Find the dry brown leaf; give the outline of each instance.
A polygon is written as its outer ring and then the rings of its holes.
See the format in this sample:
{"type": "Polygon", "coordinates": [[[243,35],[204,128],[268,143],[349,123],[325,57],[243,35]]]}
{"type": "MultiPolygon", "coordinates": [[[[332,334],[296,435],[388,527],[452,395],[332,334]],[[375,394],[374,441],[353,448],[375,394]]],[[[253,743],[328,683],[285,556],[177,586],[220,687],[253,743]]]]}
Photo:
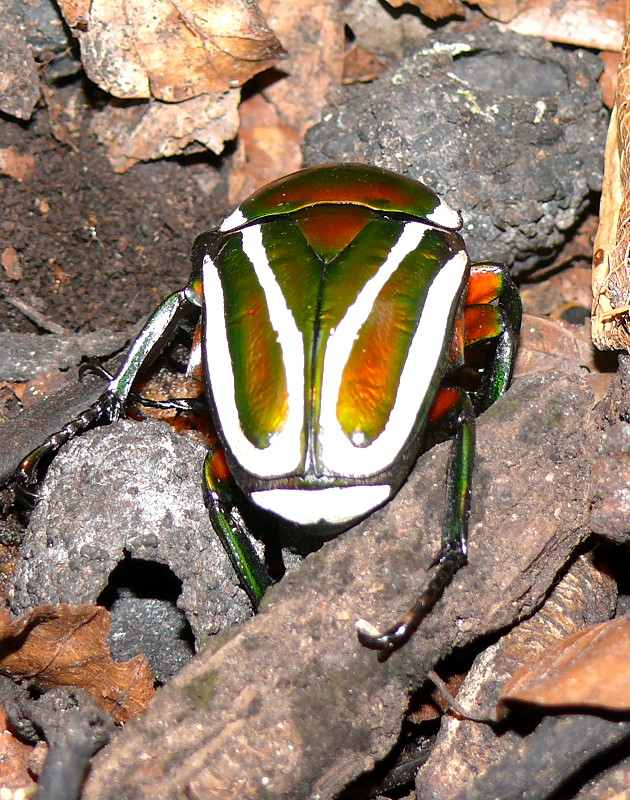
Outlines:
{"type": "Polygon", "coordinates": [[[34,171],[36,164],[35,157],[29,153],[21,153],[13,147],[0,148],[0,172],[10,177],[19,182],[23,182],[34,171]]]}
{"type": "Polygon", "coordinates": [[[598,401],[606,395],[614,376],[614,365],[599,365],[597,358],[597,352],[593,346],[588,325],[577,326],[560,319],[553,319],[533,316],[524,314],[514,373],[515,378],[531,373],[539,373],[557,369],[569,373],[585,376],[598,401]]]}
{"type": "MultiPolygon", "coordinates": [[[[284,0],[260,0],[259,5],[269,24],[281,39],[290,57],[281,63],[284,77],[263,89],[264,100],[274,107],[277,123],[269,126],[264,123],[257,129],[255,113],[259,106],[252,103],[250,116],[243,104],[242,115],[248,117],[247,130],[237,152],[230,178],[229,199],[231,204],[236,204],[266,181],[279,177],[302,166],[298,147],[307,129],[319,121],[331,86],[339,85],[342,79],[344,42],[343,29],[337,0],[304,0],[299,3],[289,3],[284,0]]],[[[271,112],[267,111],[264,118],[269,120],[271,112]]]]}
{"type": "Polygon", "coordinates": [[[154,694],[153,675],[144,656],[137,656],[125,662],[112,661],[107,641],[111,623],[109,612],[101,606],[61,604],[57,606],[41,606],[13,621],[7,609],[0,609],[0,670],[14,679],[29,680],[43,690],[70,685],[88,690],[117,722],[124,722],[145,710],[154,694]]]}
{"type": "Polygon", "coordinates": [[[549,40],[605,50],[620,50],[622,42],[624,19],[624,0],[560,0],[552,4],[547,0],[479,0],[478,4],[486,15],[505,23],[513,30],[524,35],[540,36],[549,40]]]}
{"type": "Polygon", "coordinates": [[[602,98],[606,106],[611,110],[613,106],[615,97],[617,78],[617,73],[619,68],[620,56],[618,52],[604,51],[598,54],[604,65],[604,70],[601,75],[598,82],[602,91],[602,98]]]}
{"type": "Polygon", "coordinates": [[[582,326],[577,326],[560,319],[543,318],[524,314],[514,375],[519,376],[532,372],[542,372],[553,369],[560,369],[565,372],[584,373],[586,369],[596,371],[595,358],[596,352],[593,348],[587,329],[582,326]]]}
{"type": "MultiPolygon", "coordinates": [[[[116,97],[131,99],[156,98],[166,102],[180,102],[211,92],[224,92],[241,85],[254,75],[275,63],[283,54],[283,47],[268,26],[255,3],[250,0],[92,0],[84,30],[77,29],[83,64],[90,79],[116,97]]],[[[68,7],[68,18],[84,21],[72,1],[68,7]]],[[[66,14],[67,0],[60,2],[62,13],[66,14]]]]}
{"type": "Polygon", "coordinates": [[[218,154],[223,150],[224,143],[236,137],[239,124],[238,106],[240,94],[238,88],[225,93],[207,94],[176,104],[163,103],[156,100],[131,106],[111,104],[95,117],[92,124],[92,130],[107,148],[108,159],[116,172],[124,172],[137,162],[175,155],[190,147],[207,148],[218,154]]]}
{"type": "MultiPolygon", "coordinates": [[[[582,306],[585,310],[589,309],[592,300],[591,281],[591,270],[581,263],[592,257],[592,238],[584,246],[580,243],[581,237],[578,233],[564,252],[569,259],[575,258],[575,262],[559,270],[543,281],[521,285],[520,291],[524,312],[532,315],[561,317],[563,307],[569,304],[582,306]]],[[[557,266],[559,267],[566,262],[562,257],[557,266]]]]}
{"type": "Polygon", "coordinates": [[[0,259],[3,267],[8,278],[15,281],[20,280],[23,276],[23,270],[20,264],[19,256],[15,248],[10,246],[3,250],[0,259]]]}
{"type": "Polygon", "coordinates": [[[241,120],[238,147],[233,160],[229,188],[229,199],[231,204],[235,205],[257,188],[275,179],[299,169],[303,162],[300,148],[301,140],[295,128],[282,122],[275,107],[260,94],[254,94],[242,103],[240,109],[241,120]]]}
{"type": "Polygon", "coordinates": [[[265,95],[276,107],[281,118],[296,129],[301,137],[314,124],[319,121],[330,87],[340,84],[343,69],[344,35],[337,0],[311,0],[299,3],[288,3],[284,0],[260,0],[259,5],[269,23],[282,39],[290,58],[282,64],[282,70],[288,77],[269,86],[265,91],[265,95]]]}
{"type": "Polygon", "coordinates": [[[22,789],[33,791],[36,785],[29,772],[29,765],[33,750],[33,746],[24,743],[18,739],[8,730],[9,723],[3,708],[0,706],[0,788],[16,791],[22,789]]]}
{"type": "Polygon", "coordinates": [[[630,349],[630,264],[628,256],[630,245],[630,106],[630,47],[627,29],[619,67],[615,105],[612,112],[605,151],[605,167],[600,212],[600,224],[594,241],[593,272],[593,340],[599,349],[630,349]]]}
{"type": "Polygon", "coordinates": [[[342,83],[347,84],[371,81],[378,77],[387,67],[374,55],[356,44],[346,52],[343,65],[343,74],[342,83]]]}
{"type": "Polygon", "coordinates": [[[404,5],[410,5],[418,7],[423,15],[434,21],[438,21],[450,17],[465,17],[465,8],[461,0],[385,0],[392,8],[398,8],[404,5]]]}
{"type": "Polygon", "coordinates": [[[630,710],[630,616],[624,616],[592,626],[570,636],[539,655],[536,660],[517,671],[502,690],[499,702],[500,706],[508,702],[518,702],[550,707],[578,706],[625,712],[630,710]]]}

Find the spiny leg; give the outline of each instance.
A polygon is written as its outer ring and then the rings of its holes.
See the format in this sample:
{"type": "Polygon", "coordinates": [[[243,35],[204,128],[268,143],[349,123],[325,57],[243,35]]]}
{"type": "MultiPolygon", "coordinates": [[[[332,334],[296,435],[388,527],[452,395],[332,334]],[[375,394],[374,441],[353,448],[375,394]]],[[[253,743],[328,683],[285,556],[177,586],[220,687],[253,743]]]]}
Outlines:
{"type": "Polygon", "coordinates": [[[264,565],[253,547],[247,528],[235,502],[232,485],[232,478],[221,447],[217,445],[209,450],[204,463],[204,472],[207,504],[212,524],[226,552],[230,559],[241,584],[248,595],[254,609],[257,610],[264,594],[271,584],[271,580],[264,565]]]}
{"type": "Polygon", "coordinates": [[[431,572],[416,601],[407,613],[392,626],[380,633],[364,620],[357,622],[358,636],[364,646],[381,651],[378,657],[381,662],[407,641],[450,583],[454,575],[467,562],[467,531],[470,500],[470,487],[475,447],[475,416],[470,399],[463,389],[448,389],[457,395],[453,410],[456,415],[457,431],[452,445],[447,472],[446,503],[441,549],[431,565],[431,572]]]}
{"type": "Polygon", "coordinates": [[[60,447],[89,428],[99,424],[109,424],[120,417],[131,392],[131,387],[140,369],[151,361],[161,350],[192,306],[199,306],[199,301],[195,291],[190,285],[171,295],[153,313],[131,347],[124,362],[115,376],[110,378],[108,385],[97,401],[58,431],[47,438],[44,442],[25,457],[16,471],[16,492],[25,499],[34,500],[34,495],[30,488],[37,480],[38,465],[45,457],[53,455],[60,447]]]}

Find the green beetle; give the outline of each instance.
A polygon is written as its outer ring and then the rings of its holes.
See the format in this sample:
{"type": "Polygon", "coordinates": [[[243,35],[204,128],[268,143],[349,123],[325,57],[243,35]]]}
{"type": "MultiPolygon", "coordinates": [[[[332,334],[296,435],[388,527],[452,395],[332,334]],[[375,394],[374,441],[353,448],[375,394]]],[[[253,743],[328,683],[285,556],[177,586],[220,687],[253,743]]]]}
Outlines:
{"type": "MultiPolygon", "coordinates": [[[[423,447],[427,425],[450,419],[456,428],[447,482],[447,511],[442,544],[429,581],[409,613],[383,634],[360,622],[359,637],[366,646],[380,650],[382,658],[406,641],[466,558],[466,529],[474,445],[474,414],[492,404],[509,386],[521,317],[520,299],[505,267],[494,264],[471,265],[459,229],[461,218],[424,184],[382,169],[358,164],[333,164],[300,171],[267,185],[248,198],[217,229],[197,237],[192,250],[193,269],[188,285],[165,300],[150,318],[98,401],[30,454],[21,464],[17,480],[23,487],[35,481],[38,461],[90,426],[109,423],[122,415],[138,371],[160,351],[183,319],[193,313],[199,321],[201,347],[192,362],[202,361],[209,403],[220,442],[206,458],[205,477],[210,517],[255,608],[270,581],[252,546],[236,497],[321,537],[334,536],[389,500],[402,485],[423,447]],[[493,356],[472,393],[457,386],[469,344],[494,340],[493,356]]],[[[186,401],[171,401],[169,407],[187,409],[186,401]]]]}

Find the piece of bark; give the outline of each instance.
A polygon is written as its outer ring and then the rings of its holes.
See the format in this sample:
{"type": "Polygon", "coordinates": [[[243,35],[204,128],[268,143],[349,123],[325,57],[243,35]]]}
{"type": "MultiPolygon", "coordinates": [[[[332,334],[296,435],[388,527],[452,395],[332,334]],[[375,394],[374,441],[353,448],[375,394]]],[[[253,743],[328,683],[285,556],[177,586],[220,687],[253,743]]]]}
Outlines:
{"type": "Polygon", "coordinates": [[[445,470],[449,444],[438,446],[421,458],[412,476],[393,502],[348,533],[325,545],[269,592],[259,615],[194,658],[160,693],[148,713],[129,724],[118,741],[99,755],[85,789],[85,800],[154,797],[157,784],[162,798],[311,797],[332,798],[350,781],[387,754],[396,741],[411,690],[419,686],[438,659],[484,635],[507,627],[539,607],[553,582],[587,534],[590,428],[586,422],[593,400],[589,389],[579,378],[551,373],[523,379],[480,420],[472,507],[469,561],[408,644],[383,664],[357,642],[355,623],[361,616],[380,626],[388,624],[408,608],[437,549],[443,511],[445,470]]]}
{"type": "Polygon", "coordinates": [[[514,800],[547,800],[585,765],[617,748],[630,740],[630,722],[623,720],[612,720],[584,714],[547,716],[529,737],[471,786],[459,793],[453,800],[514,800]]]}
{"type": "MultiPolygon", "coordinates": [[[[609,619],[614,610],[617,593],[614,580],[597,569],[588,557],[582,557],[574,563],[538,612],[531,618],[523,622],[478,656],[457,694],[457,702],[472,714],[493,718],[501,689],[514,672],[525,663],[535,659],[543,649],[591,624],[609,619]]],[[[450,715],[445,717],[434,748],[428,761],[419,771],[416,780],[417,800],[450,800],[474,782],[475,778],[504,755],[519,742],[520,736],[512,730],[505,731],[499,736],[492,727],[450,715]]]]}

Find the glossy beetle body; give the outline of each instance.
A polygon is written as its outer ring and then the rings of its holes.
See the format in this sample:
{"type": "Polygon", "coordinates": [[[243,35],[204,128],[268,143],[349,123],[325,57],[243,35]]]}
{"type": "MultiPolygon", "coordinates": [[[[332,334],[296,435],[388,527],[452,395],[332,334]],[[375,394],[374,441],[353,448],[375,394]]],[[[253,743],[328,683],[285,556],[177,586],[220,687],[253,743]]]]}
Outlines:
{"type": "Polygon", "coordinates": [[[491,367],[482,376],[474,399],[478,411],[491,403],[508,387],[520,317],[520,302],[506,270],[498,265],[471,265],[459,233],[460,217],[422,183],[370,166],[341,164],[308,169],[271,183],[251,196],[216,230],[199,236],[193,247],[193,271],[188,285],[160,305],[130,349],[127,359],[98,402],[27,458],[20,469],[23,482],[29,481],[39,458],[90,425],[113,420],[122,413],[136,375],[191,310],[201,315],[203,365],[209,402],[223,450],[211,450],[205,472],[211,518],[253,602],[257,604],[269,581],[251,546],[229,479],[257,506],[316,534],[331,535],[345,528],[391,498],[403,482],[423,446],[426,423],[452,416],[457,430],[449,478],[444,542],[434,577],[409,616],[382,635],[363,626],[361,640],[387,654],[407,638],[465,558],[466,519],[474,443],[473,413],[469,395],[450,378],[464,365],[467,345],[492,338],[498,343],[491,367]]]}
{"type": "Polygon", "coordinates": [[[346,526],[388,500],[401,484],[416,456],[426,419],[446,367],[446,355],[468,275],[468,260],[461,237],[449,228],[460,221],[428,188],[420,195],[415,182],[357,165],[304,171],[261,190],[221,225],[221,236],[200,237],[195,246],[195,265],[203,282],[205,365],[214,415],[234,479],[255,503],[297,524],[328,530],[346,526]],[[442,222],[442,228],[428,222],[428,217],[442,222]]]}

